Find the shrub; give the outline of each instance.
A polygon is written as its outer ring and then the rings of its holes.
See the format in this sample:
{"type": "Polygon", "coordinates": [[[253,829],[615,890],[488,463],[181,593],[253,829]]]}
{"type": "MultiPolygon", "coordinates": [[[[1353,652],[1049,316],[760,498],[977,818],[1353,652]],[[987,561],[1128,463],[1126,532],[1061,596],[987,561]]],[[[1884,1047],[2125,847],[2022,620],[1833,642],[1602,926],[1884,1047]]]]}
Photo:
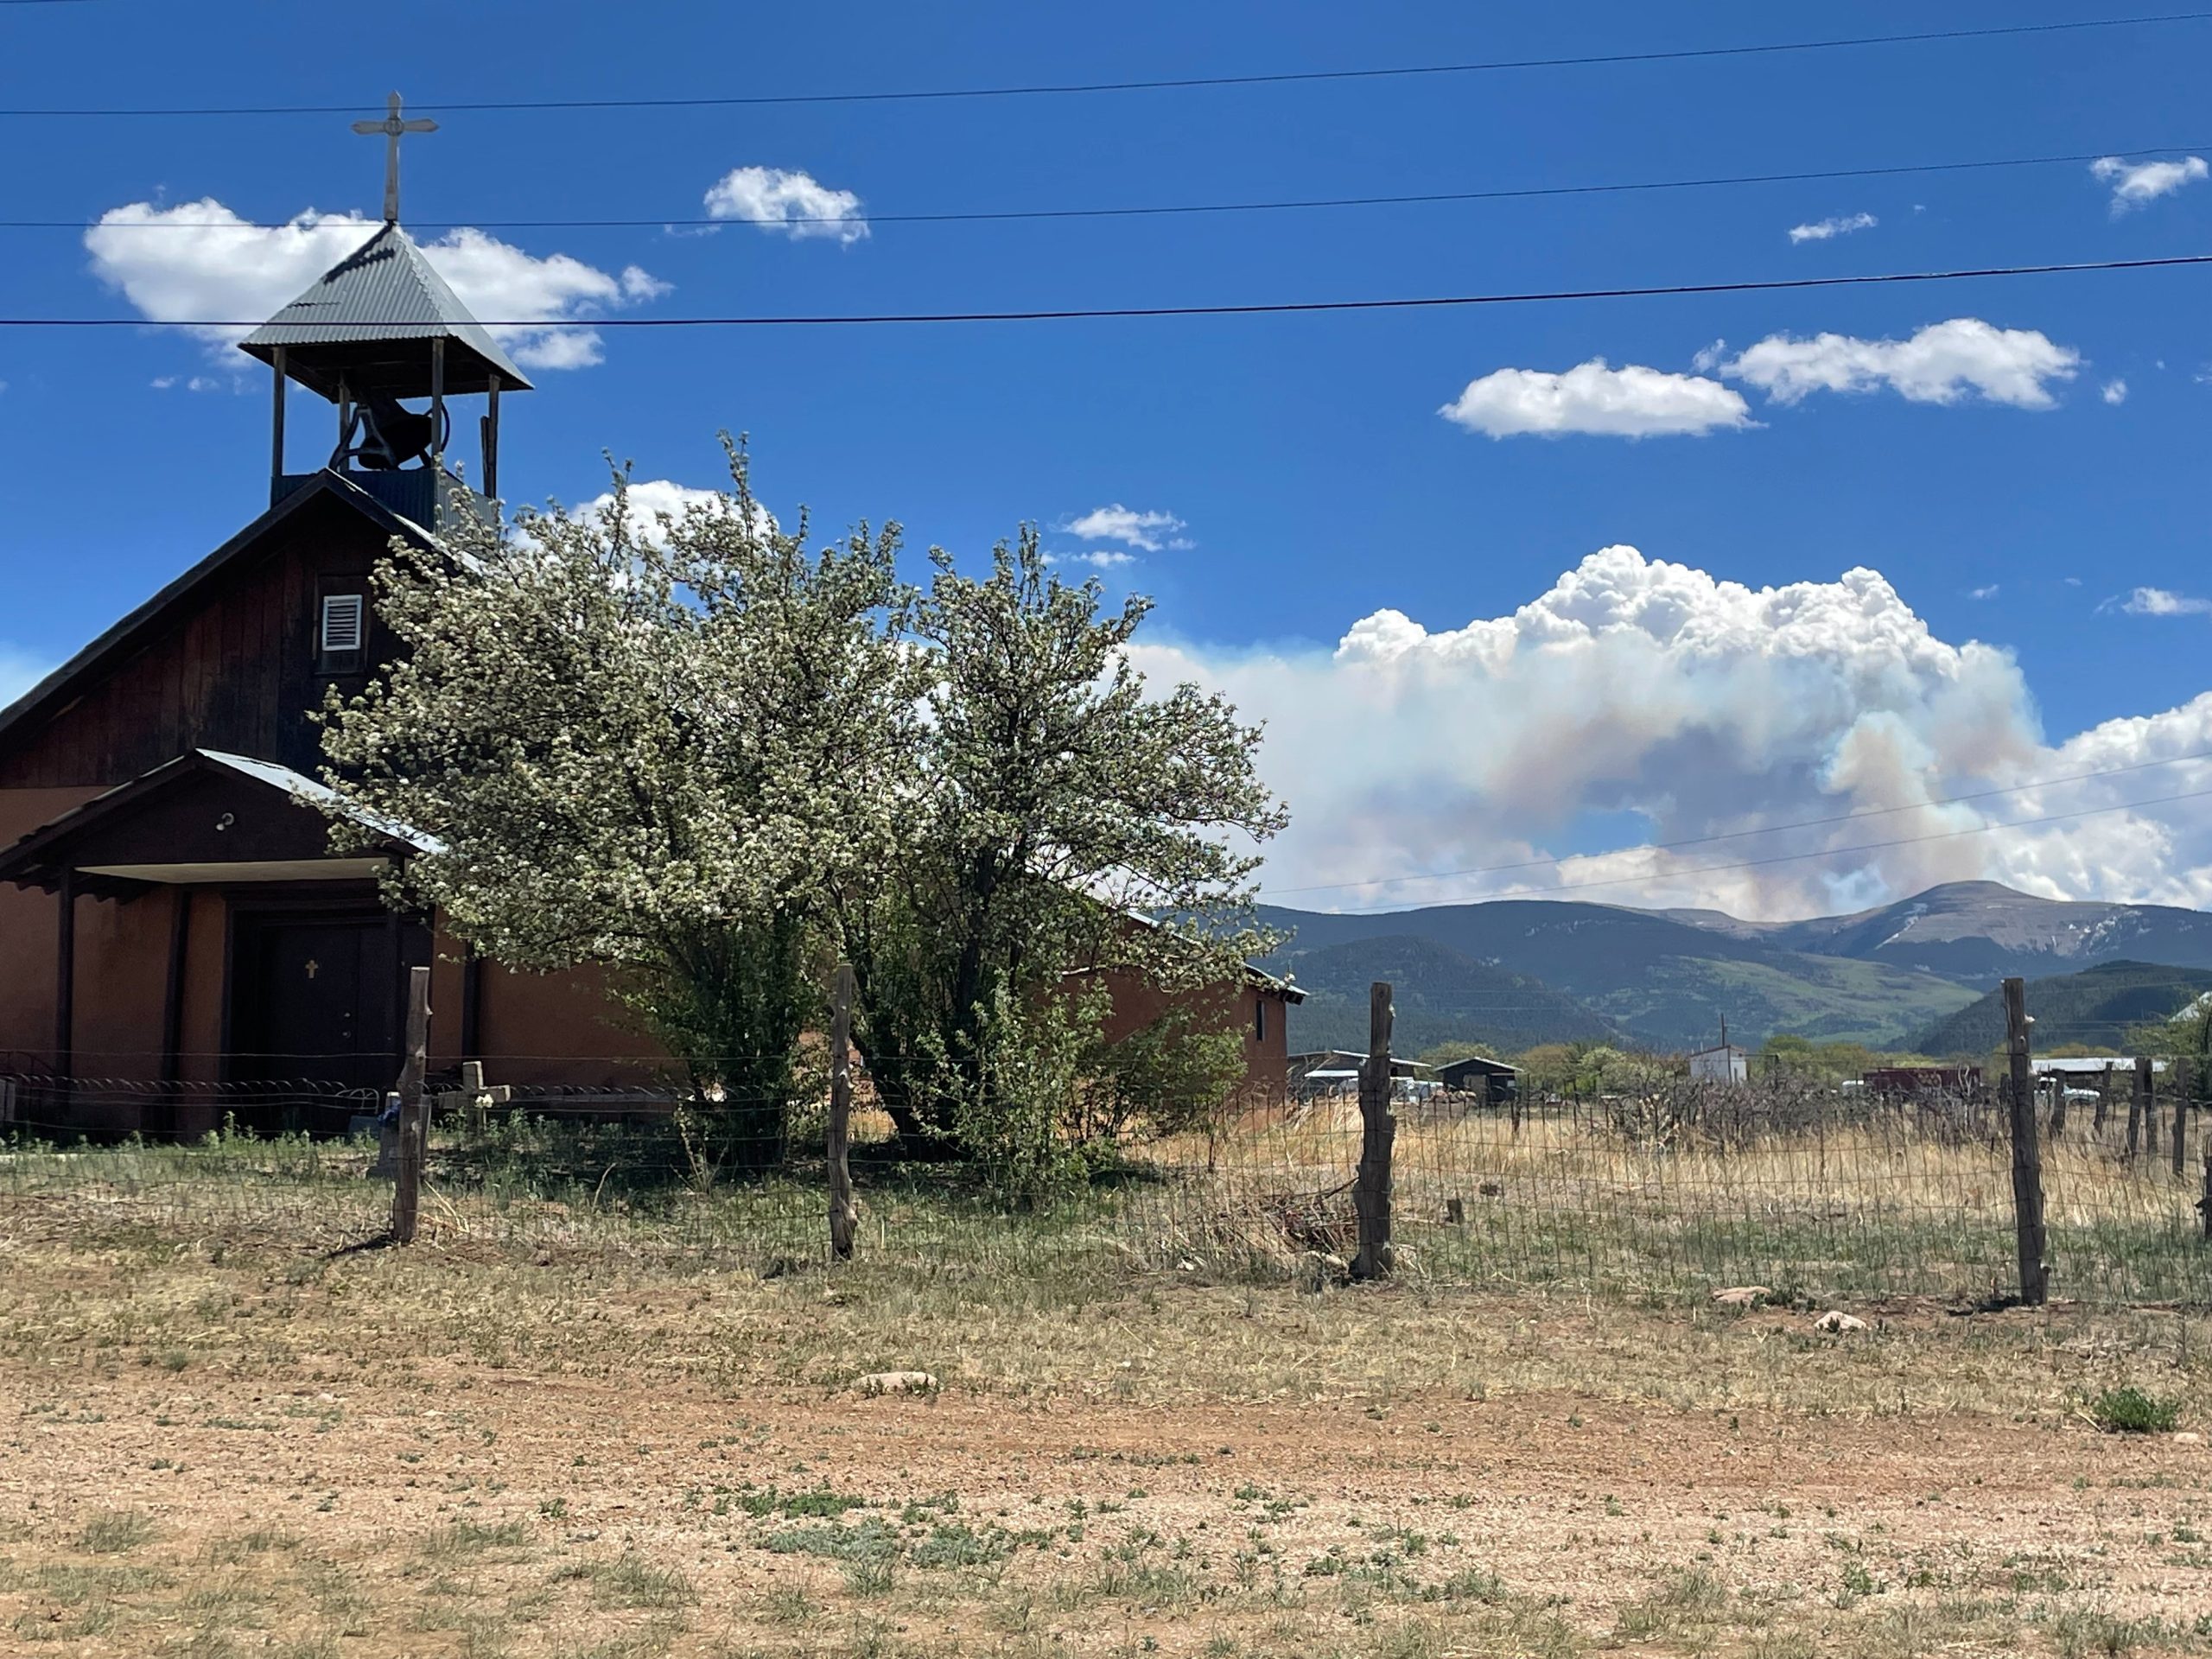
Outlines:
{"type": "Polygon", "coordinates": [[[2169,1433],[2176,1427],[2178,1419],[2178,1405],[2172,1400],[2149,1395],[2131,1385],[2103,1391],[2088,1402],[2088,1414],[2100,1429],[2108,1433],[2169,1433]]]}

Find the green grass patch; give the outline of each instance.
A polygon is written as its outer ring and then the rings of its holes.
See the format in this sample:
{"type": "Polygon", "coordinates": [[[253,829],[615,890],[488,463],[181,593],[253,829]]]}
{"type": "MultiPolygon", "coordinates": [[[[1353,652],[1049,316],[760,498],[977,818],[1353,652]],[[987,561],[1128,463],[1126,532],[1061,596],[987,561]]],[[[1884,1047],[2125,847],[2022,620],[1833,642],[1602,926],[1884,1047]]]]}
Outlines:
{"type": "Polygon", "coordinates": [[[2177,1402],[2166,1397],[2152,1395],[2131,1385],[2104,1390],[2088,1402],[2086,1412],[2101,1431],[2120,1433],[2152,1433],[2173,1432],[2180,1416],[2177,1402]]]}

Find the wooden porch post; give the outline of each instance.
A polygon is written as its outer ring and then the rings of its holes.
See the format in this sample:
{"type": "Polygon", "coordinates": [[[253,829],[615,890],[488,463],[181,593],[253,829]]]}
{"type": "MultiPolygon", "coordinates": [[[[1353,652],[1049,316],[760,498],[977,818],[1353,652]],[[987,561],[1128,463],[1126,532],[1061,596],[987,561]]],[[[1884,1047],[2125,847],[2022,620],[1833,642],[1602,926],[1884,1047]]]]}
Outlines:
{"type": "Polygon", "coordinates": [[[461,1003],[460,1014],[460,1058],[466,1062],[482,1058],[480,1033],[483,959],[473,945],[466,945],[461,961],[461,1003]]]}
{"type": "Polygon", "coordinates": [[[73,1073],[73,1031],[74,929],[76,902],[75,870],[65,868],[60,874],[58,891],[59,917],[57,947],[55,1005],[55,1067],[58,1077],[67,1081],[73,1073]]]}
{"type": "Polygon", "coordinates": [[[177,1086],[181,1081],[183,1001],[194,890],[188,886],[174,887],[169,947],[164,989],[161,1080],[164,1085],[165,1121],[159,1128],[172,1135],[177,1128],[177,1086]]]}

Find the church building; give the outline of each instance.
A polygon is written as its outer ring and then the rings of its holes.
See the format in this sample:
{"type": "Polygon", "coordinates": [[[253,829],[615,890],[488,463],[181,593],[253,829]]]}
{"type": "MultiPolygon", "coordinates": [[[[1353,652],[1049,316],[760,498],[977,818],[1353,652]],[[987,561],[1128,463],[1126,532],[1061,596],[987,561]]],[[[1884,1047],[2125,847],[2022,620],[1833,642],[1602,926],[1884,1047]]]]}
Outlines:
{"type": "MultiPolygon", "coordinates": [[[[481,1059],[490,1081],[522,1089],[618,1089],[651,1081],[665,1058],[624,1019],[598,970],[519,975],[471,956],[429,918],[385,910],[376,881],[385,866],[437,848],[426,830],[379,822],[370,853],[330,852],[315,710],[329,686],[357,692],[395,650],[374,607],[370,573],[395,537],[435,546],[442,527],[497,512],[500,400],[532,386],[401,228],[390,188],[384,226],[241,345],[273,371],[268,508],[0,714],[0,1130],[196,1135],[232,1116],[253,1128],[340,1131],[365,1094],[389,1089],[398,1071],[410,968],[432,968],[432,1071],[481,1059]],[[448,468],[456,418],[474,414],[480,495],[448,468]],[[287,434],[296,388],[327,410],[320,432],[287,434]],[[328,457],[296,467],[298,448],[328,457]]],[[[1255,976],[1241,993],[1254,1079],[1262,1087],[1281,1076],[1287,987],[1255,976]]]]}
{"type": "MultiPolygon", "coordinates": [[[[354,692],[392,652],[373,607],[369,573],[396,537],[429,545],[457,518],[495,512],[501,399],[531,385],[396,222],[389,222],[242,344],[272,369],[274,391],[268,509],[0,714],[0,1077],[71,1081],[69,1122],[90,1129],[194,1134],[232,1111],[251,1122],[253,1093],[205,1088],[296,1079],[372,1091],[390,1088],[397,1068],[409,967],[433,967],[433,1068],[482,1058],[503,1083],[603,1086],[643,1078],[657,1059],[652,1043],[620,1026],[598,974],[515,975],[470,957],[424,918],[388,912],[378,899],[378,867],[435,845],[407,826],[378,826],[378,852],[333,857],[321,811],[316,709],[327,686],[354,692]],[[296,387],[330,411],[305,470],[294,466],[286,416],[296,387]],[[481,496],[446,464],[457,416],[476,413],[481,496]],[[186,1087],[102,1090],[106,1083],[186,1087]]],[[[342,1128],[341,1105],[318,1120],[293,1110],[272,1127],[342,1128]]]]}

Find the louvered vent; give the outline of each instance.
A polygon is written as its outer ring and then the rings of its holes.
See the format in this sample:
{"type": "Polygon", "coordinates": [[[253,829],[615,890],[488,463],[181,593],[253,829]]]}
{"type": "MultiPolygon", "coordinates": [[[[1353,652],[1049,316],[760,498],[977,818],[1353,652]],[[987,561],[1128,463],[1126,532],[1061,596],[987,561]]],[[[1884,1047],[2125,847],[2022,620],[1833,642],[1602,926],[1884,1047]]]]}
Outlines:
{"type": "Polygon", "coordinates": [[[326,658],[357,655],[364,649],[365,597],[359,594],[330,594],[322,599],[321,633],[321,650],[326,658]]]}

